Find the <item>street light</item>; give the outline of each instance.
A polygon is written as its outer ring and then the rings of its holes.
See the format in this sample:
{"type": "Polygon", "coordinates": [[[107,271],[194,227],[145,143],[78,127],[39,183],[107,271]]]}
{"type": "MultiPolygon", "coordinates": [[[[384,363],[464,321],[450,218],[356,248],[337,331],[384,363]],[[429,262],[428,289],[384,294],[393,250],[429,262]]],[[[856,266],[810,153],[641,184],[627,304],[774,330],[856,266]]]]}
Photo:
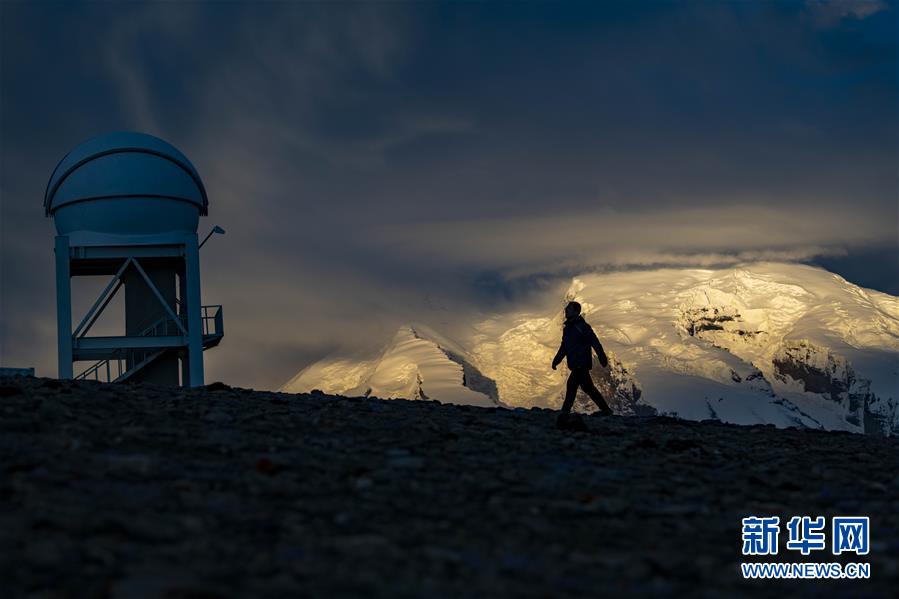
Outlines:
{"type": "Polygon", "coordinates": [[[221,226],[216,225],[206,236],[200,244],[199,243],[198,249],[203,247],[203,246],[209,239],[213,234],[220,234],[224,235],[225,231],[221,226]]]}

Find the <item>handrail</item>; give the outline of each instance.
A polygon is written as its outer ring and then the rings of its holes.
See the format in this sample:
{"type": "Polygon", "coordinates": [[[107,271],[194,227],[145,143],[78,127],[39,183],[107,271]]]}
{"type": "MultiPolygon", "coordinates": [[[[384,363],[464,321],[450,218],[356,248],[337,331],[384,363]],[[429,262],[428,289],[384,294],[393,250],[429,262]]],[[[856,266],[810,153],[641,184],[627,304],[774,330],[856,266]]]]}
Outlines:
{"type": "MultiPolygon", "coordinates": [[[[75,380],[92,380],[104,382],[114,382],[143,366],[154,352],[150,350],[129,349],[127,354],[101,360],[96,362],[75,377],[75,380]],[[129,360],[132,366],[128,367],[129,360]]],[[[157,355],[163,351],[156,351],[157,355]]]]}
{"type": "Polygon", "coordinates": [[[202,307],[201,319],[203,324],[203,335],[206,336],[210,335],[215,336],[219,336],[223,335],[223,317],[221,305],[206,305],[202,307]],[[210,316],[210,310],[214,311],[210,316]]]}
{"type": "Polygon", "coordinates": [[[124,357],[118,356],[114,358],[104,359],[98,361],[76,376],[74,380],[87,380],[91,378],[97,381],[101,381],[102,368],[105,366],[106,382],[113,381],[111,363],[115,362],[116,368],[116,379],[128,371],[123,368],[123,364],[126,360],[124,357]]]}
{"type": "MultiPolygon", "coordinates": [[[[161,335],[165,336],[169,334],[169,323],[173,323],[173,319],[167,315],[158,319],[140,332],[137,336],[156,336],[161,335]],[[161,333],[156,332],[161,325],[163,327],[161,333]]],[[[186,315],[178,315],[178,317],[182,323],[186,323],[186,315]]]]}
{"type": "MultiPolygon", "coordinates": [[[[203,331],[203,335],[220,335],[223,330],[223,324],[222,305],[205,305],[201,307],[201,319],[203,331]]],[[[139,336],[169,335],[170,325],[175,323],[170,316],[163,316],[138,333],[139,336]]],[[[183,325],[187,324],[187,314],[179,314],[177,317],[183,325]]]]}

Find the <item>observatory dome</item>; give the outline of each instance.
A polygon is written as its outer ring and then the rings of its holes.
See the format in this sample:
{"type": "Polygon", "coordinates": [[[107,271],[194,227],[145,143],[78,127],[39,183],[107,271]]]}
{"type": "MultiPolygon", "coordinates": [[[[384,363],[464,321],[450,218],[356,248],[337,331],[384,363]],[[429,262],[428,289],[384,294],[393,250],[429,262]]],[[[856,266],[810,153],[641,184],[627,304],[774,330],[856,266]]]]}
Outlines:
{"type": "Polygon", "coordinates": [[[183,154],[170,144],[154,136],[135,132],[114,132],[87,140],[68,153],[55,168],[48,183],[44,199],[45,214],[54,218],[58,234],[64,235],[77,231],[87,231],[115,235],[136,236],[175,232],[196,232],[199,216],[207,214],[208,200],[204,186],[195,168],[183,154]]]}

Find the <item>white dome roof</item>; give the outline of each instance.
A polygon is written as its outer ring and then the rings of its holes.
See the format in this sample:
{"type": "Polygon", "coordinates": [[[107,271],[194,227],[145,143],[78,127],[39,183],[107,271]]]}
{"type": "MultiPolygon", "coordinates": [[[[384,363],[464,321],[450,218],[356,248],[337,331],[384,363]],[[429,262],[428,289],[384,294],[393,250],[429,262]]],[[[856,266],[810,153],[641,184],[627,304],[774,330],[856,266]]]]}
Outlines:
{"type": "Polygon", "coordinates": [[[64,205],[95,200],[159,199],[184,201],[193,204],[201,216],[207,214],[208,200],[204,186],[195,168],[183,154],[170,144],[154,136],[135,132],[113,132],[89,139],[72,150],[60,161],[49,180],[44,199],[45,213],[49,216],[64,205]]]}

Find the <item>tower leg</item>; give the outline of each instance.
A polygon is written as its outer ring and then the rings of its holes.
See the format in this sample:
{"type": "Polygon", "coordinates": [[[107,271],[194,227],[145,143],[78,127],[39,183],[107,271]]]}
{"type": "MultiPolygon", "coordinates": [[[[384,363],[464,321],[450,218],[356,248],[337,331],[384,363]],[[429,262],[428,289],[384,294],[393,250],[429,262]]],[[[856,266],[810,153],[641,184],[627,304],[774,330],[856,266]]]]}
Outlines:
{"type": "MultiPolygon", "coordinates": [[[[180,302],[178,313],[179,317],[187,317],[186,309],[187,303],[187,290],[185,276],[185,264],[182,262],[179,267],[178,274],[178,285],[179,289],[178,294],[180,302]]],[[[180,378],[182,386],[189,386],[190,374],[188,356],[188,352],[183,349],[179,351],[180,378]]]]}
{"type": "Polygon", "coordinates": [[[201,304],[200,287],[198,242],[196,234],[188,236],[185,242],[185,256],[186,302],[188,321],[188,366],[189,380],[187,384],[192,387],[203,386],[204,384],[202,334],[201,304]]]}
{"type": "Polygon", "coordinates": [[[71,308],[71,290],[69,240],[68,236],[56,236],[55,241],[57,308],[58,343],[58,379],[73,379],[72,325],[71,308]]]}

